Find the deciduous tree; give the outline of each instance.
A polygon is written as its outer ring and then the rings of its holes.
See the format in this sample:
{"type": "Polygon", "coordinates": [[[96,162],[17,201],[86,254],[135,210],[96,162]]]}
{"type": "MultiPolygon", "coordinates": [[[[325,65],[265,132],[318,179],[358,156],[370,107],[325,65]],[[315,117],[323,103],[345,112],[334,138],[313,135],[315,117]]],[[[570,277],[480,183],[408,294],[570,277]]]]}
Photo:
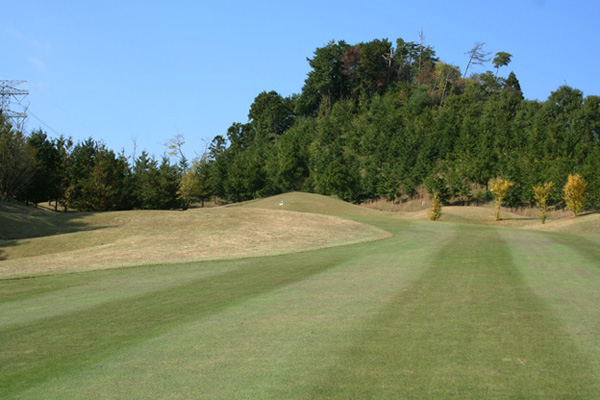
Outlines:
{"type": "Polygon", "coordinates": [[[563,190],[564,193],[563,198],[565,201],[568,209],[576,216],[580,213],[584,206],[587,200],[587,197],[585,193],[588,183],[578,174],[570,174],[567,182],[563,190]]]}
{"type": "Polygon", "coordinates": [[[498,178],[491,181],[490,186],[490,190],[495,197],[495,208],[494,215],[495,221],[500,220],[500,214],[501,208],[510,188],[514,184],[509,181],[502,178],[498,178]]]}
{"type": "Polygon", "coordinates": [[[538,216],[543,225],[547,218],[548,200],[551,190],[553,186],[553,182],[549,182],[544,184],[540,184],[532,187],[534,194],[534,198],[539,211],[538,212],[538,216]]]}

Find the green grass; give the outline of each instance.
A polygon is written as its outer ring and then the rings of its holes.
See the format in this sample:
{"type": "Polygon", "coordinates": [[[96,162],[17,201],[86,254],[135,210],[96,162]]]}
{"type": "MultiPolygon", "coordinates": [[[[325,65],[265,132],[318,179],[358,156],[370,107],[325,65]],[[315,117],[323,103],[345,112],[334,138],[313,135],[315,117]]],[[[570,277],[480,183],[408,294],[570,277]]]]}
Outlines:
{"type": "MultiPolygon", "coordinates": [[[[358,211],[350,206],[338,209],[325,201],[316,211],[352,215],[352,219],[391,232],[394,236],[382,240],[277,256],[123,268],[0,281],[0,398],[5,399],[163,399],[348,398],[499,399],[596,399],[600,389],[600,237],[439,222],[398,220],[379,213],[358,211]]],[[[310,206],[296,198],[297,208],[310,206]]],[[[293,206],[291,197],[284,205],[293,206]]]]}

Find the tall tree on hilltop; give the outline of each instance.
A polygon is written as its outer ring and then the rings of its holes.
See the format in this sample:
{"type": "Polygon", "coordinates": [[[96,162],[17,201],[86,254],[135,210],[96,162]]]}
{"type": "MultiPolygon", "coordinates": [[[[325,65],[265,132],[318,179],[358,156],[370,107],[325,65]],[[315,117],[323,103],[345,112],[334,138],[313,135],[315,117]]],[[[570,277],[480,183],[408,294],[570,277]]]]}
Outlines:
{"type": "Polygon", "coordinates": [[[482,49],[485,43],[476,42],[472,49],[465,53],[469,55],[469,60],[467,66],[464,71],[463,78],[466,78],[469,69],[471,65],[485,65],[483,64],[490,61],[489,55],[490,57],[491,52],[486,52],[482,49]]]}
{"type": "Polygon", "coordinates": [[[372,41],[360,44],[360,56],[358,60],[358,74],[360,77],[357,88],[361,94],[369,98],[376,94],[383,94],[389,84],[389,69],[386,61],[384,55],[389,54],[392,45],[387,39],[379,40],[377,39],[372,41]]]}
{"type": "Polygon", "coordinates": [[[328,98],[330,102],[334,102],[346,96],[348,92],[348,86],[346,81],[342,72],[342,56],[350,46],[343,41],[336,42],[332,40],[325,46],[321,48],[317,48],[314,53],[314,57],[307,59],[312,70],[308,74],[308,76],[302,89],[302,94],[299,100],[299,113],[306,115],[314,115],[318,108],[324,98],[328,98]]]}
{"type": "Polygon", "coordinates": [[[507,66],[511,61],[512,56],[510,53],[504,52],[497,52],[494,57],[492,62],[493,62],[494,67],[496,68],[496,72],[495,76],[497,77],[499,69],[502,66],[507,66]]]}
{"type": "Polygon", "coordinates": [[[523,94],[521,89],[520,84],[515,74],[511,71],[509,75],[505,81],[504,80],[504,85],[503,90],[506,91],[513,92],[517,93],[520,97],[521,100],[523,100],[523,94]]]}

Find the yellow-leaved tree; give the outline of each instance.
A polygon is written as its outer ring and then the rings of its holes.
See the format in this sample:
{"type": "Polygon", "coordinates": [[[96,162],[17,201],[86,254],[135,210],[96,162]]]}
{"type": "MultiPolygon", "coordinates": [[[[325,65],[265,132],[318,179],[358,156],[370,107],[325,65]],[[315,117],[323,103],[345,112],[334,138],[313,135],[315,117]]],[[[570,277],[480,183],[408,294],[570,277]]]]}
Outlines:
{"type": "Polygon", "coordinates": [[[588,183],[578,174],[570,174],[567,182],[563,190],[564,192],[563,198],[565,201],[568,209],[576,216],[580,213],[584,206],[587,199],[585,193],[588,183]]]}
{"type": "Polygon", "coordinates": [[[428,213],[430,220],[435,221],[439,219],[441,217],[442,213],[442,202],[439,195],[439,192],[435,192],[434,196],[433,196],[431,209],[428,212],[428,213]]]}
{"type": "Polygon", "coordinates": [[[538,216],[541,222],[544,224],[547,217],[547,210],[548,208],[547,201],[553,186],[553,182],[548,182],[550,183],[541,184],[532,187],[534,194],[534,198],[539,211],[538,216]]]}
{"type": "Polygon", "coordinates": [[[177,193],[179,199],[181,199],[183,203],[182,208],[185,210],[190,206],[191,200],[195,198],[199,190],[199,181],[198,181],[196,168],[190,168],[183,173],[177,193]]]}
{"type": "Polygon", "coordinates": [[[495,197],[495,208],[494,215],[495,221],[500,220],[500,212],[501,208],[510,188],[514,184],[509,181],[502,178],[497,178],[492,180],[490,184],[490,190],[495,197]]]}

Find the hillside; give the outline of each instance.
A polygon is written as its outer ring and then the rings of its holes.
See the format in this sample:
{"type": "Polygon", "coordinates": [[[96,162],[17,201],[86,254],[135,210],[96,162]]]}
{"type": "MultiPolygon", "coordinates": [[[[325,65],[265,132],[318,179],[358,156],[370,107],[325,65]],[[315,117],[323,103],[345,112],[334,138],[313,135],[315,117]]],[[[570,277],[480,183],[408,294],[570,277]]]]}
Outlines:
{"type": "Polygon", "coordinates": [[[0,213],[0,221],[12,221],[11,224],[2,224],[2,236],[11,239],[0,241],[0,277],[8,277],[134,265],[242,257],[285,253],[378,239],[389,236],[386,232],[371,226],[330,216],[244,207],[238,208],[224,207],[209,209],[194,209],[186,211],[123,211],[119,212],[58,214],[21,208],[4,208],[0,213]]]}
{"type": "MultiPolygon", "coordinates": [[[[493,204],[479,206],[443,206],[441,221],[446,222],[528,229],[552,232],[559,232],[581,234],[600,234],[600,214],[596,212],[585,213],[575,217],[566,212],[548,218],[545,224],[541,223],[538,218],[534,216],[536,213],[535,209],[522,213],[516,213],[506,209],[501,210],[501,221],[495,221],[493,214],[493,204]]],[[[418,210],[416,211],[378,211],[392,214],[400,218],[410,220],[429,220],[428,211],[431,203],[427,202],[422,207],[419,201],[413,201],[403,205],[405,210],[418,210]]],[[[381,203],[367,205],[369,210],[374,211],[380,209],[386,210],[392,208],[391,204],[381,203]]]]}
{"type": "Polygon", "coordinates": [[[5,240],[36,236],[40,236],[53,235],[67,232],[78,228],[70,225],[67,221],[72,214],[63,214],[51,213],[44,210],[30,207],[26,207],[19,204],[0,202],[0,240],[5,240]]]}
{"type": "Polygon", "coordinates": [[[244,203],[234,204],[228,207],[238,207],[263,209],[272,210],[281,210],[339,216],[358,216],[381,215],[378,211],[371,210],[328,196],[317,194],[298,192],[291,192],[270,197],[243,202],[244,203]]]}
{"type": "Polygon", "coordinates": [[[543,231],[585,234],[600,234],[600,215],[597,211],[596,213],[592,213],[581,215],[577,217],[571,217],[555,220],[548,221],[543,225],[539,223],[528,225],[525,227],[528,229],[533,229],[543,231]]]}

